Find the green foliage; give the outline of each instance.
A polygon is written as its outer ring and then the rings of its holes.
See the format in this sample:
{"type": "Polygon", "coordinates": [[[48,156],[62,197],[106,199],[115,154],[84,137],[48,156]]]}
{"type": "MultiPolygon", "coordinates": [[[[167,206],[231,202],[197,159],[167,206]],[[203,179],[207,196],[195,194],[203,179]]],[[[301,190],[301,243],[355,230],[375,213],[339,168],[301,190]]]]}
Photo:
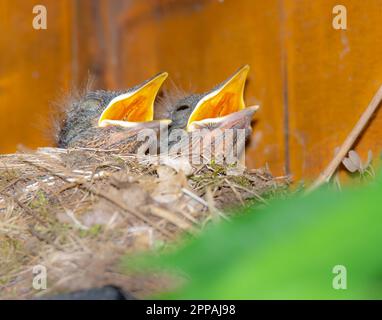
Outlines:
{"type": "Polygon", "coordinates": [[[49,201],[45,194],[42,190],[38,190],[38,191],[34,199],[32,200],[30,204],[29,204],[32,209],[43,209],[43,211],[46,211],[49,203],[49,201]]]}
{"type": "Polygon", "coordinates": [[[149,258],[145,263],[187,274],[187,284],[174,292],[165,295],[161,298],[190,299],[350,299],[382,298],[382,181],[375,181],[370,185],[337,193],[324,188],[306,197],[300,195],[288,200],[278,201],[265,208],[248,207],[232,222],[218,225],[205,232],[200,238],[188,241],[183,247],[173,252],[149,258]],[[347,289],[334,289],[332,283],[337,274],[333,273],[333,268],[337,265],[344,265],[347,271],[347,289]]]}
{"type": "Polygon", "coordinates": [[[91,237],[95,237],[103,230],[102,225],[98,224],[96,224],[86,230],[80,230],[80,235],[82,238],[91,237]]]}

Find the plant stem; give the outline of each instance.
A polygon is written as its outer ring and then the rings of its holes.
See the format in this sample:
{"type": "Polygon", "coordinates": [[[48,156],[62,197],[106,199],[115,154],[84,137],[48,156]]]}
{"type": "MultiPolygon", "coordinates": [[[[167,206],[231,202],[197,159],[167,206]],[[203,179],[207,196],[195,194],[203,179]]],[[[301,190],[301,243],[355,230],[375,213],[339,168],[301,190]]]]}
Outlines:
{"type": "Polygon", "coordinates": [[[382,85],[376,93],[366,109],[352,130],[343,143],[338,152],[326,168],[313,183],[307,190],[306,193],[309,193],[315,190],[325,183],[327,183],[330,179],[356,140],[360,135],[367,125],[371,118],[378,108],[382,99],[382,85]]]}

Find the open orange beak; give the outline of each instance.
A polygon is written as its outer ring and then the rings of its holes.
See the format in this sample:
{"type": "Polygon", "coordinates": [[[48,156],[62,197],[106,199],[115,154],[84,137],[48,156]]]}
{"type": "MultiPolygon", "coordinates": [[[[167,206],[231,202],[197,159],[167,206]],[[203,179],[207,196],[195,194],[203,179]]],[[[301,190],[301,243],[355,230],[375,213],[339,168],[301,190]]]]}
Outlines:
{"type": "Polygon", "coordinates": [[[205,120],[198,121],[194,121],[189,127],[189,131],[200,130],[205,128],[226,130],[224,129],[244,129],[251,128],[251,122],[255,113],[260,108],[257,105],[248,107],[236,112],[234,112],[225,116],[208,120],[208,124],[205,120]]]}
{"type": "Polygon", "coordinates": [[[105,127],[111,125],[117,125],[125,127],[135,127],[137,123],[142,122],[152,121],[154,116],[154,102],[161,86],[168,76],[168,73],[164,72],[155,76],[151,79],[145,82],[133,91],[115,97],[107,106],[101,115],[98,121],[98,127],[105,127]]]}
{"type": "Polygon", "coordinates": [[[192,131],[193,126],[192,125],[193,122],[209,122],[213,119],[219,118],[244,109],[245,108],[244,97],[244,89],[247,76],[250,69],[248,65],[245,65],[237,72],[216,89],[205,96],[199,101],[188,120],[187,127],[187,131],[192,131]]]}

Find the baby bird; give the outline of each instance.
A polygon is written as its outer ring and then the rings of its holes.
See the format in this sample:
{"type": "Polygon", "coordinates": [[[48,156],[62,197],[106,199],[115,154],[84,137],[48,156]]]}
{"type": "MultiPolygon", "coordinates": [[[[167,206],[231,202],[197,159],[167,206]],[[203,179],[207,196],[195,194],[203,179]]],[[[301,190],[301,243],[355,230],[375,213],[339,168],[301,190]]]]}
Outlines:
{"type": "Polygon", "coordinates": [[[163,72],[146,81],[141,84],[129,89],[125,91],[100,91],[89,92],[85,97],[74,103],[70,106],[66,113],[66,117],[61,126],[58,136],[57,146],[60,148],[92,148],[109,150],[114,149],[122,153],[135,153],[146,142],[138,138],[138,134],[145,129],[151,129],[159,135],[162,128],[171,122],[168,120],[154,120],[154,102],[161,86],[167,77],[167,73],[163,72]]]}
{"type": "Polygon", "coordinates": [[[254,113],[258,110],[258,106],[246,107],[244,100],[244,88],[249,69],[249,65],[245,65],[223,82],[210,91],[203,94],[193,94],[177,100],[173,101],[169,98],[170,103],[162,103],[162,107],[155,110],[155,118],[168,118],[172,121],[169,127],[169,135],[168,144],[173,153],[186,153],[191,154],[202,153],[201,157],[206,157],[203,153],[203,144],[213,144],[213,151],[212,157],[219,156],[219,153],[227,152],[227,137],[232,140],[231,145],[232,148],[238,147],[238,153],[242,153],[244,149],[245,143],[251,132],[251,123],[254,113]],[[170,138],[180,129],[186,130],[189,139],[184,139],[184,134],[182,141],[170,138]],[[244,133],[244,137],[239,135],[244,133]],[[235,145],[240,142],[240,146],[235,145]]]}
{"type": "MultiPolygon", "coordinates": [[[[245,65],[226,80],[208,92],[201,94],[194,94],[184,97],[155,110],[155,118],[166,118],[171,119],[170,130],[177,129],[184,129],[190,132],[196,128],[212,126],[216,126],[225,116],[241,110],[245,109],[244,94],[244,89],[246,80],[249,70],[249,66],[245,65]]],[[[254,113],[259,106],[251,107],[254,113]]]]}

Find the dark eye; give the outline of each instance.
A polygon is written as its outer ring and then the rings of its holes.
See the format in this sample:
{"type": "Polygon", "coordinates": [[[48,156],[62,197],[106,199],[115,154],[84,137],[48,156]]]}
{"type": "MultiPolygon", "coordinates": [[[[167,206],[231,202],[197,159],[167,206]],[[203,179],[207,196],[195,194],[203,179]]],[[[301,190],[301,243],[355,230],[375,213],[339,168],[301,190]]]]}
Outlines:
{"type": "Polygon", "coordinates": [[[179,107],[178,106],[177,111],[181,111],[189,109],[189,106],[185,105],[183,105],[179,107]]]}

